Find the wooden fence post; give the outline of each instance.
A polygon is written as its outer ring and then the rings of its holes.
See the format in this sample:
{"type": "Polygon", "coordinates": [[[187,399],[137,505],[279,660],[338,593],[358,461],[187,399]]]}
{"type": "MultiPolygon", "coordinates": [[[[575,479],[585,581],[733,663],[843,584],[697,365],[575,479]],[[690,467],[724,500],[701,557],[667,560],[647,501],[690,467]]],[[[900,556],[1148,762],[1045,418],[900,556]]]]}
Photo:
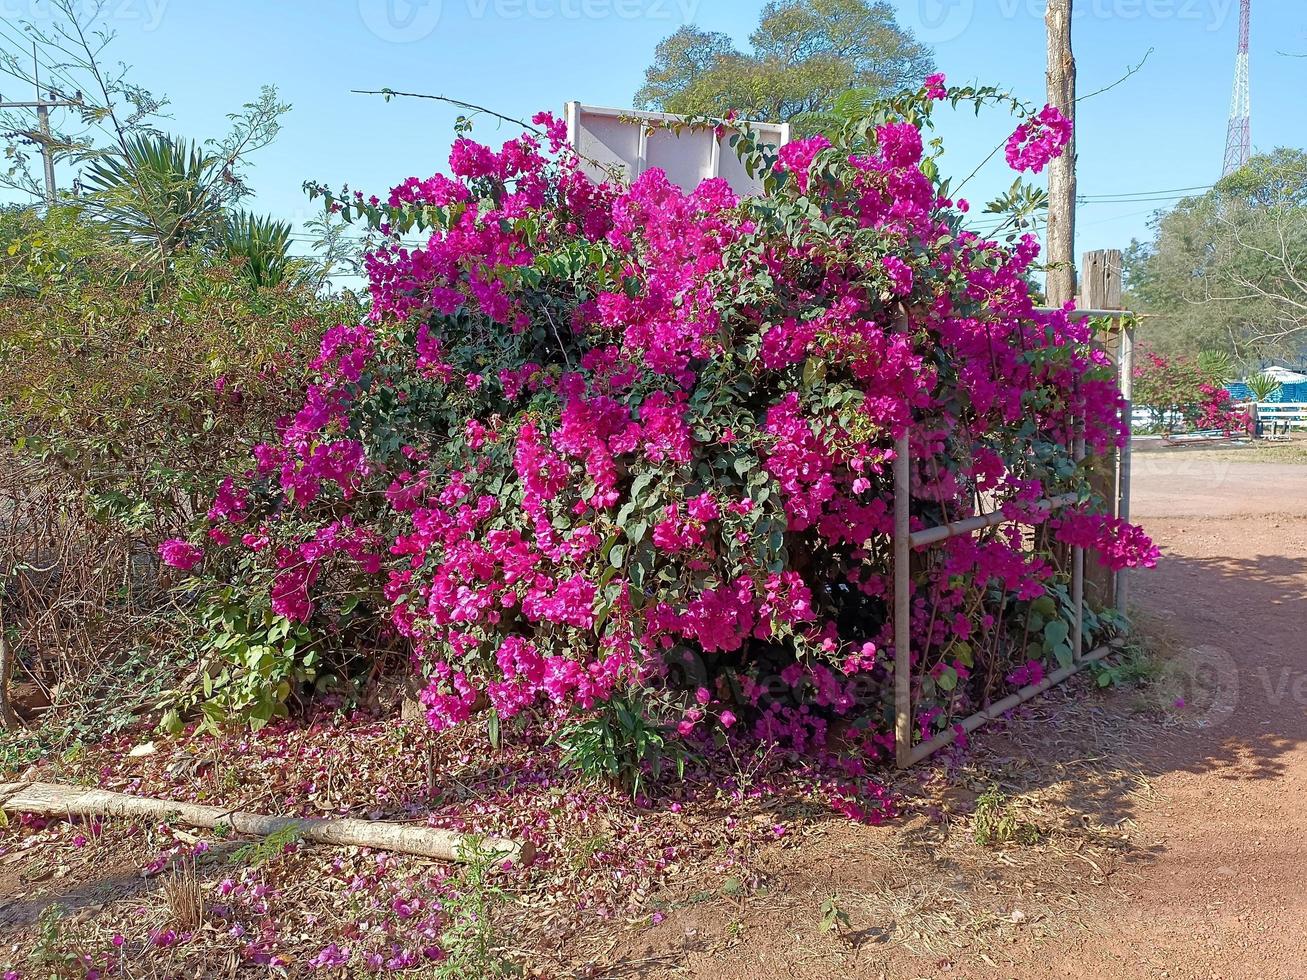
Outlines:
{"type": "Polygon", "coordinates": [[[1121,250],[1110,250],[1086,251],[1082,257],[1081,304],[1083,308],[1103,310],[1122,310],[1122,266],[1123,256],[1121,250]]]}
{"type": "MultiPolygon", "coordinates": [[[[1083,253],[1081,265],[1082,274],[1080,304],[1081,308],[1106,311],[1122,309],[1122,252],[1118,250],[1097,250],[1083,253]]],[[[1115,580],[1113,572],[1099,561],[1095,552],[1089,552],[1084,571],[1085,598],[1093,606],[1100,609],[1112,606],[1115,600],[1115,580]]],[[[1115,516],[1119,497],[1117,451],[1090,460],[1090,481],[1093,491],[1108,501],[1110,512],[1115,516]]],[[[1120,332],[1099,334],[1095,339],[1119,368],[1120,358],[1120,332]]]]}

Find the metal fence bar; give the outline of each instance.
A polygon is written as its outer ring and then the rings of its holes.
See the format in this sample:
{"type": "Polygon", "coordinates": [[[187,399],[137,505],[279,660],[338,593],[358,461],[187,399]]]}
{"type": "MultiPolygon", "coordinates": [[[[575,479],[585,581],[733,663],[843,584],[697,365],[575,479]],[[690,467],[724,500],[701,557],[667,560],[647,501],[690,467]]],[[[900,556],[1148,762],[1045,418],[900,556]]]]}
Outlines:
{"type": "MultiPolygon", "coordinates": [[[[1069,312],[1068,316],[1071,320],[1115,318],[1124,315],[1122,310],[1078,309],[1069,312]]],[[[1046,313],[1060,312],[1059,308],[1047,307],[1036,307],[1037,312],[1046,313]]]]}
{"type": "MultiPolygon", "coordinates": [[[[1131,510],[1132,431],[1133,407],[1134,329],[1131,319],[1125,318],[1123,324],[1119,362],[1118,385],[1124,402],[1122,410],[1126,425],[1126,440],[1118,456],[1117,516],[1123,521],[1129,522],[1131,510]]],[[[1114,603],[1116,610],[1122,615],[1127,615],[1128,595],[1128,572],[1123,569],[1116,572],[1114,603]]]]}
{"type": "MultiPolygon", "coordinates": [[[[911,592],[910,557],[913,549],[938,543],[949,538],[1017,520],[997,511],[910,533],[909,511],[910,501],[909,438],[905,435],[896,441],[893,469],[895,530],[893,572],[894,594],[896,761],[899,768],[905,768],[920,760],[913,757],[912,739],[911,658],[911,592]]],[[[1080,573],[1073,573],[1073,591],[1082,596],[1077,603],[1077,636],[1080,636],[1083,611],[1082,585],[1083,549],[1077,548],[1080,560],[1080,573]]],[[[1039,501],[1034,508],[1049,511],[1075,503],[1078,499],[1077,494],[1070,493],[1039,501]]],[[[1076,661],[1080,661],[1078,647],[1076,661]]]]}
{"type": "Polygon", "coordinates": [[[906,430],[895,442],[895,458],[893,463],[895,536],[893,544],[894,560],[894,601],[896,745],[897,764],[901,769],[911,765],[912,740],[911,601],[910,561],[911,548],[909,513],[910,502],[909,437],[906,430]]]}
{"type": "MultiPolygon", "coordinates": [[[[1084,596],[1085,561],[1085,549],[1076,544],[1072,549],[1071,596],[1075,614],[1072,648],[1074,664],[1079,664],[1082,658],[1083,650],[1084,596]]],[[[1073,458],[1078,468],[1083,462],[1086,455],[1083,420],[1079,420],[1076,425],[1076,430],[1073,442],[1073,458]]]]}
{"type": "MultiPolygon", "coordinates": [[[[937,543],[960,535],[974,532],[1017,520],[1008,516],[1002,511],[996,511],[914,532],[909,535],[912,548],[918,548],[937,543]]],[[[1034,505],[1034,509],[1049,511],[1075,503],[1078,498],[1076,494],[1066,494],[1042,500],[1034,505]]]]}
{"type": "Polygon", "coordinates": [[[939,733],[931,739],[913,748],[909,756],[908,766],[922,761],[953,742],[961,734],[967,734],[1000,717],[1007,712],[1066,680],[1087,666],[1100,660],[1117,650],[1110,644],[1098,648],[1083,657],[1080,661],[1054,671],[1038,682],[1024,687],[939,733]]]}

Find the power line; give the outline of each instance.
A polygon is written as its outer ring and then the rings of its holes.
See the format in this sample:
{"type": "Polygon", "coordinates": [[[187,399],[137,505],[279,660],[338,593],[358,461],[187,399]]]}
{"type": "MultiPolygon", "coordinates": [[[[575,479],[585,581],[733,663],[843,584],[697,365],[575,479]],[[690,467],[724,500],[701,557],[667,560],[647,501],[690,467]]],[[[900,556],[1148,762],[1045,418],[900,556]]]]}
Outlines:
{"type": "Polygon", "coordinates": [[[1187,192],[1213,189],[1214,185],[1208,184],[1199,186],[1157,190],[1149,191],[1121,192],[1102,194],[1094,194],[1080,195],[1079,198],[1082,202],[1096,199],[1148,197],[1159,195],[1180,194],[1187,192]]]}
{"type": "Polygon", "coordinates": [[[1004,220],[982,229],[969,228],[963,229],[973,233],[984,239],[989,239],[1000,232],[1008,231],[1013,234],[1027,234],[1038,235],[1046,229],[1046,221],[1035,220],[1026,228],[1009,227],[1009,220],[1004,220]]]}
{"type": "MultiPolygon", "coordinates": [[[[77,108],[87,108],[78,84],[61,71],[50,64],[37,59],[34,52],[34,64],[62,82],[76,94],[72,104],[77,108]]],[[[116,142],[119,138],[118,134],[110,131],[99,119],[91,118],[89,123],[99,129],[112,141],[116,142]]],[[[16,41],[11,34],[0,28],[0,39],[25,47],[25,42],[16,41]]],[[[31,79],[25,79],[0,65],[0,69],[21,80],[32,81],[31,79]]],[[[106,104],[105,109],[109,108],[106,104]]]]}
{"type": "Polygon", "coordinates": [[[1151,208],[1145,210],[1128,214],[1102,218],[1092,221],[1082,223],[1082,227],[1089,227],[1109,223],[1116,221],[1122,221],[1155,213],[1159,209],[1151,208]]]}
{"type": "Polygon", "coordinates": [[[35,102],[0,101],[0,109],[34,109],[37,117],[37,130],[20,133],[40,146],[43,164],[46,204],[52,206],[57,203],[54,164],[54,143],[49,118],[49,109],[76,106],[77,102],[58,96],[53,88],[48,99],[43,97],[40,82],[40,63],[37,56],[37,46],[34,40],[33,45],[34,72],[32,80],[35,90],[35,102]]]}
{"type": "Polygon", "coordinates": [[[1188,195],[1173,196],[1126,198],[1112,198],[1093,200],[1078,199],[1077,203],[1084,206],[1097,205],[1124,204],[1138,204],[1154,202],[1177,202],[1187,199],[1188,195]]]}
{"type": "MultiPolygon", "coordinates": [[[[33,62],[52,76],[59,79],[73,91],[80,91],[74,82],[52,65],[38,60],[34,52],[33,62]]],[[[9,42],[16,45],[23,51],[25,57],[26,41],[17,39],[0,27],[0,37],[9,42]]],[[[0,70],[4,70],[8,73],[21,80],[32,83],[35,79],[25,78],[0,66],[0,70]]]]}
{"type": "MultiPolygon", "coordinates": [[[[34,40],[33,63],[38,72],[42,68],[51,76],[61,81],[75,96],[67,102],[71,107],[86,109],[86,104],[80,88],[77,83],[51,64],[37,58],[35,47],[36,43],[34,40]]],[[[0,64],[0,70],[22,81],[34,84],[36,78],[28,78],[0,64]]],[[[25,43],[17,40],[0,27],[0,39],[25,48],[25,43]]],[[[97,119],[90,119],[91,124],[102,131],[113,140],[117,140],[115,134],[111,132],[97,119]]],[[[0,47],[4,51],[16,60],[17,56],[13,52],[0,47]]]]}

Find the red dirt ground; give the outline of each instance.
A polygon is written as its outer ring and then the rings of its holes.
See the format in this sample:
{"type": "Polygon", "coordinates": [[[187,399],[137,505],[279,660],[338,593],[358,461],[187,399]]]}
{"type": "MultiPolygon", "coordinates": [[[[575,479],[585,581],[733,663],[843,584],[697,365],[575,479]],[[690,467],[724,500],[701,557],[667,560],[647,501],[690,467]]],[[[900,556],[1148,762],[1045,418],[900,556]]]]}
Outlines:
{"type": "MultiPolygon", "coordinates": [[[[1133,577],[1137,617],[1158,649],[1160,669],[1144,686],[1095,691],[1085,675],[1020,709],[1008,723],[979,732],[970,748],[900,777],[908,816],[879,827],[780,813],[791,833],[755,849],[738,830],[714,836],[688,824],[672,833],[696,844],[690,867],[657,885],[635,915],[583,923],[533,976],[822,980],[837,978],[1021,978],[1305,978],[1307,967],[1307,601],[1307,465],[1249,462],[1260,453],[1181,450],[1137,454],[1134,513],[1163,547],[1159,568],[1133,577]],[[1039,830],[1038,844],[983,847],[973,841],[978,796],[995,786],[1005,794],[1010,812],[1039,830]]],[[[45,850],[0,856],[0,962],[28,941],[38,913],[57,891],[74,921],[140,903],[149,915],[161,915],[156,880],[139,877],[155,846],[130,840],[93,859],[57,846],[73,829],[62,830],[45,850]],[[26,933],[5,935],[5,924],[26,924],[26,933]]],[[[321,888],[311,863],[325,857],[304,851],[295,888],[321,888]]],[[[186,976],[163,962],[150,976],[186,976]]]]}
{"type": "MultiPolygon", "coordinates": [[[[943,947],[956,935],[956,951],[922,955],[930,936],[895,936],[874,893],[904,893],[907,878],[948,875],[951,866],[935,843],[916,850],[912,836],[926,830],[910,825],[887,842],[884,834],[858,829],[836,829],[816,846],[784,852],[770,871],[779,896],[734,908],[720,900],[698,912],[674,914],[631,953],[640,975],[718,978],[1091,978],[1307,978],[1307,662],[1307,466],[1246,462],[1229,453],[1166,451],[1136,455],[1134,510],[1165,554],[1157,569],[1136,575],[1132,600],[1175,651],[1156,687],[1168,690],[1167,721],[1138,730],[1129,698],[1083,699],[1042,720],[1057,729],[1061,717],[1083,740],[1086,718],[1111,748],[1075,771],[1067,799],[1083,824],[1126,827],[1119,865],[1084,857],[1076,873],[1076,847],[1048,848],[1040,859],[989,854],[995,866],[1029,861],[1031,867],[1015,876],[953,865],[959,893],[991,892],[1004,919],[975,942],[976,923],[934,918],[943,947]],[[853,920],[843,948],[818,929],[820,902],[834,892],[853,920]],[[1128,768],[1141,792],[1125,792],[1097,774],[1128,768]],[[918,861],[894,868],[884,856],[887,844],[918,861]]],[[[999,761],[1037,768],[1048,763],[1056,733],[1041,747],[1036,726],[1033,743],[993,730],[977,737],[978,751],[999,761]]]]}
{"type": "Polygon", "coordinates": [[[1158,776],[1152,784],[1163,802],[1140,819],[1140,830],[1163,848],[1123,905],[1104,919],[1104,931],[1050,962],[1049,976],[1303,978],[1307,973],[1307,744],[1307,466],[1233,462],[1216,456],[1140,454],[1133,511],[1162,545],[1165,557],[1156,570],[1139,578],[1138,604],[1166,622],[1196,668],[1208,671],[1220,693],[1212,709],[1192,727],[1149,747],[1141,762],[1158,776]]]}

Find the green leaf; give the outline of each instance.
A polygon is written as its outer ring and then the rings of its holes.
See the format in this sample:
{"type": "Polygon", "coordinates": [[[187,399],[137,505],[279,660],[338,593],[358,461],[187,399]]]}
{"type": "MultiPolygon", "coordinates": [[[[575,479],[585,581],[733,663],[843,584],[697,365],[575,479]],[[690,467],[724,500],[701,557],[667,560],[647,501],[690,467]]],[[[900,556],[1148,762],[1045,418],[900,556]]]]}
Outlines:
{"type": "Polygon", "coordinates": [[[954,645],[952,652],[954,657],[968,667],[974,666],[973,651],[971,644],[964,642],[959,642],[954,645]]]}
{"type": "Polygon", "coordinates": [[[940,690],[951,691],[955,689],[957,685],[958,677],[955,669],[951,667],[946,667],[935,680],[940,690]]]}
{"type": "Polygon", "coordinates": [[[1046,643],[1052,646],[1065,643],[1069,637],[1070,629],[1067,623],[1063,620],[1058,619],[1048,623],[1043,629],[1043,635],[1046,643]]]}

